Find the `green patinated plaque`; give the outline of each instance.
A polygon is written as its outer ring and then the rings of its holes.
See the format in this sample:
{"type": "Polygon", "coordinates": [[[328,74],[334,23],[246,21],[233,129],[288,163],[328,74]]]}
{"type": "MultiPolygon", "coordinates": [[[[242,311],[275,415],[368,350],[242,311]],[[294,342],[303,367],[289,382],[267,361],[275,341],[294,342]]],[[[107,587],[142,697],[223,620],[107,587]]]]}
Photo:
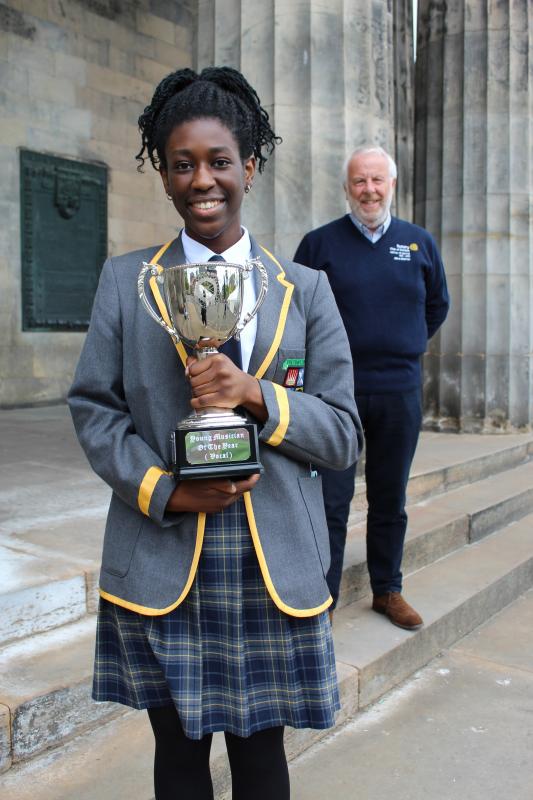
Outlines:
{"type": "Polygon", "coordinates": [[[105,166],[66,159],[25,150],[20,151],[23,330],[85,330],[88,325],[93,301],[101,268],[107,254],[107,170],[105,166]]]}

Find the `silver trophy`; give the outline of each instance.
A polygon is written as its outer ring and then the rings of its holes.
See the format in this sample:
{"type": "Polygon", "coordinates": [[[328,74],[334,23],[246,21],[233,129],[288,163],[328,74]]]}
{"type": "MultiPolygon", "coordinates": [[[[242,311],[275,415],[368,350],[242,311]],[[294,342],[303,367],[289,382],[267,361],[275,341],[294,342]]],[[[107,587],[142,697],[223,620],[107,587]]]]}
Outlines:
{"type": "MultiPolygon", "coordinates": [[[[265,298],[268,286],[268,275],[262,262],[257,258],[248,261],[243,265],[222,261],[176,265],[162,270],[156,265],[143,263],[138,279],[138,291],[141,301],[152,318],[165,329],[176,343],[181,341],[194,351],[199,360],[218,353],[218,348],[233,336],[238,340],[244,327],[257,313],[265,298]],[[243,281],[248,278],[255,266],[260,272],[260,285],[257,300],[252,311],[241,318],[243,305],[243,281]],[[170,325],[153,309],[146,295],[145,282],[147,273],[161,287],[170,325]]],[[[263,470],[258,457],[257,426],[230,409],[210,407],[193,413],[178,423],[176,430],[171,434],[173,469],[178,479],[249,475],[263,470]]]]}

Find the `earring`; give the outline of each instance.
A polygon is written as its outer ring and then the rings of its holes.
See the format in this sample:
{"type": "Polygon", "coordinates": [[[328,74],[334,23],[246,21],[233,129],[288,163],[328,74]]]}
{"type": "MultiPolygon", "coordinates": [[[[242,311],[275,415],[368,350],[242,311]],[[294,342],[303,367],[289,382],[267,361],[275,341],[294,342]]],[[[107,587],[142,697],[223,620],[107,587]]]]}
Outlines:
{"type": "Polygon", "coordinates": [[[247,195],[249,193],[251,189],[251,185],[249,184],[247,184],[244,190],[247,195]]]}
{"type": "Polygon", "coordinates": [[[167,191],[166,196],[169,201],[172,201],[172,197],[167,191]]]}

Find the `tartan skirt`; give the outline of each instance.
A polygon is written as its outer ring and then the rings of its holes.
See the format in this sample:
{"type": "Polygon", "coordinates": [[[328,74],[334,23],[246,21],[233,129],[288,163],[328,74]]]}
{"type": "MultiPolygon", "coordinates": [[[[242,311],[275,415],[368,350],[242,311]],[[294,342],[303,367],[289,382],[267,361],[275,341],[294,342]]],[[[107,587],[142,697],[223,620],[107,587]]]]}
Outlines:
{"type": "Polygon", "coordinates": [[[242,499],[223,512],[207,516],[204,542],[196,576],[188,596],[174,611],[161,616],[145,616],[101,599],[98,616],[93,698],[98,701],[113,701],[139,709],[174,704],[187,738],[198,739],[213,731],[226,731],[243,738],[265,728],[287,725],[297,728],[328,728],[334,724],[334,714],[340,707],[330,622],[327,612],[308,618],[291,617],[278,610],[268,594],[259,568],[242,499]]]}

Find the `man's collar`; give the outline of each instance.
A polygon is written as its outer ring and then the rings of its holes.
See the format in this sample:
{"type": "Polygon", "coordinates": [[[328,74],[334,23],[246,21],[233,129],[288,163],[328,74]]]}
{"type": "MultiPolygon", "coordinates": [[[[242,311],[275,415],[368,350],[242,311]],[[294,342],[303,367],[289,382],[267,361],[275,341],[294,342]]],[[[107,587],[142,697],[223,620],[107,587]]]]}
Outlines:
{"type": "MultiPolygon", "coordinates": [[[[181,239],[186,260],[190,263],[203,263],[208,261],[215,253],[207,247],[188,236],[183,228],[181,239]]],[[[239,240],[229,248],[220,254],[225,260],[233,263],[244,264],[251,256],[251,243],[249,234],[247,229],[241,226],[243,234],[239,240]]]]}
{"type": "Polygon", "coordinates": [[[350,218],[353,223],[364,236],[372,242],[376,242],[383,236],[390,226],[392,219],[389,211],[385,220],[378,228],[372,231],[352,213],[349,214],[350,218]]]}

